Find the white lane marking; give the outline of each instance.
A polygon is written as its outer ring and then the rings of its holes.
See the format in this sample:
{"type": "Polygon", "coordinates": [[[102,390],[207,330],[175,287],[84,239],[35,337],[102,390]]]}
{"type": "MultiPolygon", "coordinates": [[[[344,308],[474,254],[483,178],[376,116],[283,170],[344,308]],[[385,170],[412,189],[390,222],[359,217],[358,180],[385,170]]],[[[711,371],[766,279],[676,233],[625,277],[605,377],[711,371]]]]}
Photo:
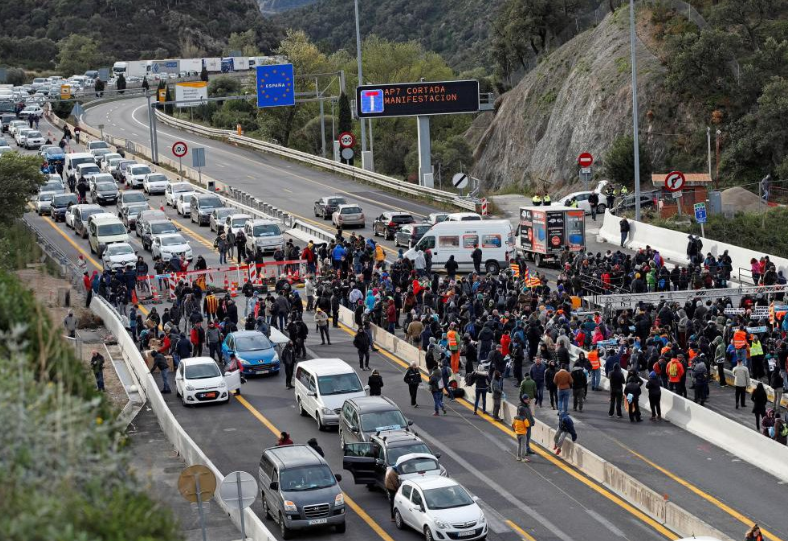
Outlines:
{"type": "Polygon", "coordinates": [[[626,534],[605,518],[599,513],[589,508],[584,509],[590,516],[596,520],[613,533],[618,536],[626,539],[626,534]]]}

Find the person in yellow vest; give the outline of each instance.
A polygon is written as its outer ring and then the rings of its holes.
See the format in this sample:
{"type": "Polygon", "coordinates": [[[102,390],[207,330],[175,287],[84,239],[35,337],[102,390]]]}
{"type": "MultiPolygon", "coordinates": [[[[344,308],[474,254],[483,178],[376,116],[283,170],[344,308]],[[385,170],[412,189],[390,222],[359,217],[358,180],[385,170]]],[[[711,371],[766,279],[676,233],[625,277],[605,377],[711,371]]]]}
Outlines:
{"type": "Polygon", "coordinates": [[[532,204],[535,206],[541,206],[542,204],[542,197],[538,194],[537,194],[532,197],[532,204]]]}
{"type": "Polygon", "coordinates": [[[764,366],[764,352],[762,344],[759,339],[758,335],[751,335],[749,368],[751,376],[756,379],[760,379],[764,377],[765,373],[764,366]]]}
{"type": "Polygon", "coordinates": [[[550,206],[551,204],[551,198],[549,194],[545,194],[543,197],[543,205],[546,206],[550,206]]]}
{"type": "Polygon", "coordinates": [[[375,257],[376,266],[380,268],[385,270],[385,252],[383,248],[382,244],[378,243],[375,248],[375,252],[374,259],[375,257]]]}
{"type": "Polygon", "coordinates": [[[576,199],[577,198],[572,198],[570,201],[568,206],[571,208],[578,208],[578,203],[576,199]]]}
{"type": "Polygon", "coordinates": [[[450,361],[452,372],[455,374],[459,373],[460,354],[459,341],[459,336],[456,330],[456,324],[452,322],[447,333],[448,348],[451,356],[450,361]]]}
{"type": "Polygon", "coordinates": [[[622,197],[627,195],[628,193],[628,189],[626,186],[622,186],[620,190],[620,194],[622,197]]]}

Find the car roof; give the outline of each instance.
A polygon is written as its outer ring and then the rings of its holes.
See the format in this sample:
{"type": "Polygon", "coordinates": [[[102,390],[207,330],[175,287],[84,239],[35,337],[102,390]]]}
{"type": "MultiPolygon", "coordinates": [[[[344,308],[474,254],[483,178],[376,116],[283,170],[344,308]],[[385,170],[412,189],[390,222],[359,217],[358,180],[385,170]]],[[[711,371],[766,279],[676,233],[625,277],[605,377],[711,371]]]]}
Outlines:
{"type": "Polygon", "coordinates": [[[226,217],[232,219],[239,218],[247,218],[251,219],[251,216],[247,214],[241,213],[234,213],[229,215],[226,217]]]}
{"type": "Polygon", "coordinates": [[[232,336],[237,337],[255,336],[260,335],[265,336],[262,332],[253,330],[246,330],[242,331],[238,331],[231,333],[232,336]]]}
{"type": "Polygon", "coordinates": [[[185,242],[186,240],[180,232],[176,232],[178,233],[170,233],[158,235],[158,238],[161,239],[176,237],[180,237],[185,242]]]}
{"type": "Polygon", "coordinates": [[[88,158],[93,159],[93,155],[91,153],[83,152],[77,152],[73,153],[68,153],[67,156],[73,159],[76,158],[88,158]]]}
{"type": "Polygon", "coordinates": [[[76,166],[77,168],[78,169],[90,167],[99,167],[94,163],[81,163],[76,166]]]}
{"type": "Polygon", "coordinates": [[[348,207],[356,207],[360,208],[360,205],[356,203],[345,203],[347,204],[342,204],[338,205],[338,209],[340,209],[348,207]]]}
{"type": "Polygon", "coordinates": [[[353,402],[360,410],[364,410],[364,412],[387,411],[394,409],[400,410],[398,406],[386,397],[380,396],[365,396],[356,398],[348,399],[348,401],[353,402]]]}
{"type": "Polygon", "coordinates": [[[216,361],[210,357],[188,357],[190,358],[181,359],[179,362],[187,366],[194,365],[206,364],[210,363],[216,365],[216,361]]]}
{"type": "Polygon", "coordinates": [[[278,225],[277,223],[271,220],[265,219],[253,219],[255,220],[251,220],[251,225],[267,225],[269,224],[278,225]]]}
{"type": "Polygon", "coordinates": [[[278,446],[265,449],[263,454],[267,454],[272,458],[281,466],[288,468],[292,468],[311,465],[320,465],[327,464],[325,460],[311,447],[305,444],[293,444],[295,445],[278,446]]]}
{"type": "Polygon", "coordinates": [[[393,431],[388,431],[381,435],[376,435],[372,436],[373,439],[382,441],[386,447],[394,448],[413,443],[424,443],[424,441],[413,433],[405,430],[397,430],[393,431]]]}
{"type": "Polygon", "coordinates": [[[148,221],[148,225],[160,224],[164,224],[163,223],[175,225],[171,220],[167,219],[164,219],[160,220],[152,220],[148,221]]]}
{"type": "Polygon", "coordinates": [[[298,366],[316,375],[336,374],[340,370],[344,373],[356,372],[350,365],[340,358],[319,358],[306,361],[302,361],[298,363],[298,366]]]}
{"type": "Polygon", "coordinates": [[[108,213],[103,213],[99,214],[91,215],[90,220],[92,220],[96,223],[103,223],[107,222],[118,223],[122,223],[119,218],[117,218],[114,214],[108,213]]]}
{"type": "Polygon", "coordinates": [[[428,476],[424,477],[416,477],[412,479],[408,479],[406,482],[413,484],[423,490],[426,490],[445,487],[458,486],[463,486],[456,481],[450,478],[441,476],[428,476]]]}

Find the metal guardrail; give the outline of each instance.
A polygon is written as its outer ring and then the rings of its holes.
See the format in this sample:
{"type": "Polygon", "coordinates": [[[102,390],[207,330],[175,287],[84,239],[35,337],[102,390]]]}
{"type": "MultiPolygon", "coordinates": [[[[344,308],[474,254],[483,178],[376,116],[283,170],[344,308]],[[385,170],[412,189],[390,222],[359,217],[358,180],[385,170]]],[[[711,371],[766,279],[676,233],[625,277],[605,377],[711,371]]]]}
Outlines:
{"type": "Polygon", "coordinates": [[[236,134],[231,131],[207,127],[172,117],[156,110],[157,119],[167,125],[201,135],[212,137],[219,137],[231,142],[298,161],[343,175],[359,181],[365,182],[398,192],[419,197],[425,197],[432,200],[453,205],[464,210],[476,211],[476,204],[451,192],[416,185],[390,177],[333,161],[271,143],[236,134]]]}

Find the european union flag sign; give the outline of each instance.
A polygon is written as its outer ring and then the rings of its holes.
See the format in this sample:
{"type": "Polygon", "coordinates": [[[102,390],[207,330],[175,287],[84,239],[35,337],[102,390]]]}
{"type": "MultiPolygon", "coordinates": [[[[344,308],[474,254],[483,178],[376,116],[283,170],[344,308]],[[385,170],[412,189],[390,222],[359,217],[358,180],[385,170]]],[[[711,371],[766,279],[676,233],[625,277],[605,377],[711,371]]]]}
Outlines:
{"type": "Polygon", "coordinates": [[[384,113],[383,89],[372,89],[370,90],[361,90],[361,100],[360,104],[362,113],[367,114],[384,113]]]}
{"type": "Polygon", "coordinates": [[[259,108],[286,106],[295,106],[294,75],[293,64],[283,64],[277,65],[257,66],[256,71],[257,103],[259,108]]]}

